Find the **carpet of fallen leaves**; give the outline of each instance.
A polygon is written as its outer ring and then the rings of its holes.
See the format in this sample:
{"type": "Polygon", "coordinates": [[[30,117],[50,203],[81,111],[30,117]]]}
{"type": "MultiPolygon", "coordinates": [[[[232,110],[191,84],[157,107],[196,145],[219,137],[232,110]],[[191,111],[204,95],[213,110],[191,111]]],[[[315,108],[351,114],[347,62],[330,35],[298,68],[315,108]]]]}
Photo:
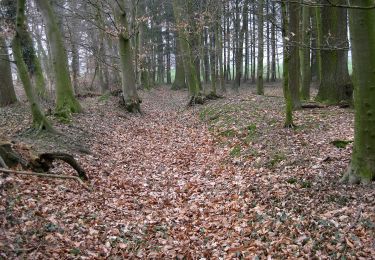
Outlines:
{"type": "MultiPolygon", "coordinates": [[[[90,176],[91,192],[85,190],[77,183],[70,181],[9,176],[0,178],[0,258],[91,259],[103,258],[176,259],[275,259],[316,257],[322,259],[369,259],[375,256],[375,185],[344,185],[337,182],[349,164],[352,144],[337,149],[331,142],[337,140],[353,141],[353,112],[348,109],[331,108],[303,110],[295,113],[296,129],[283,129],[283,99],[276,96],[263,97],[254,95],[248,90],[226,94],[226,98],[192,108],[186,108],[187,92],[173,92],[162,87],[142,94],[144,115],[130,115],[118,107],[116,98],[89,98],[82,101],[86,112],[75,116],[72,122],[64,125],[55,122],[55,126],[66,134],[56,149],[73,145],[85,146],[92,151],[91,155],[77,154],[77,158],[90,176]]],[[[27,105],[18,105],[1,110],[0,134],[45,149],[54,149],[51,139],[23,134],[30,122],[27,105]]],[[[74,174],[66,165],[57,165],[57,172],[74,174]]]]}

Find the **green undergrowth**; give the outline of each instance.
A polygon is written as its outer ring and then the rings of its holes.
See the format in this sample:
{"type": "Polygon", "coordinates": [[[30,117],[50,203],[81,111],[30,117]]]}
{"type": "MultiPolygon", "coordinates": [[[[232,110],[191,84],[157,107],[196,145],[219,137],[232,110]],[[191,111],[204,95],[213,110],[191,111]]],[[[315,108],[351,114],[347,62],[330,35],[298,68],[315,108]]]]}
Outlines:
{"type": "Polygon", "coordinates": [[[257,107],[252,104],[252,109],[250,112],[244,103],[239,104],[235,103],[233,104],[229,103],[221,105],[218,104],[209,106],[202,109],[199,114],[200,119],[208,124],[208,128],[214,135],[219,143],[222,144],[229,145],[231,149],[228,156],[235,157],[239,157],[243,155],[249,155],[251,156],[258,153],[251,147],[251,143],[255,141],[259,136],[257,122],[263,119],[257,111],[257,107]],[[236,142],[236,145],[231,145],[236,142]]]}

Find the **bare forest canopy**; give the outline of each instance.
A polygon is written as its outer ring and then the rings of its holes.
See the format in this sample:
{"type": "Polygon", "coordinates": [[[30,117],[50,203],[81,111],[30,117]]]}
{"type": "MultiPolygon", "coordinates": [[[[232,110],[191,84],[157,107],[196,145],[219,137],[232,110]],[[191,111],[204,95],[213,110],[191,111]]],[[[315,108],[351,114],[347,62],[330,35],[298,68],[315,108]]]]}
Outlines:
{"type": "Polygon", "coordinates": [[[190,259],[337,258],[368,259],[375,255],[375,203],[374,199],[375,157],[375,2],[369,0],[0,0],[0,258],[90,258],[190,259]]]}

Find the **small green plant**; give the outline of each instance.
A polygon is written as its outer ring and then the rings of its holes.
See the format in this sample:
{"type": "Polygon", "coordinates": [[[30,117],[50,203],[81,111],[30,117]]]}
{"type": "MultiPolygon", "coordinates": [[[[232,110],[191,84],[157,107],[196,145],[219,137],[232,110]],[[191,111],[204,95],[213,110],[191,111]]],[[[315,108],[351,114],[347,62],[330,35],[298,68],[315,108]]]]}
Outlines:
{"type": "Polygon", "coordinates": [[[236,135],[236,131],[232,129],[227,129],[229,130],[225,130],[220,133],[221,136],[228,137],[234,137],[236,135]]]}
{"type": "Polygon", "coordinates": [[[275,167],[278,163],[286,159],[286,157],[284,153],[280,152],[276,152],[271,159],[267,164],[267,166],[271,168],[275,167]]]}
{"type": "Polygon", "coordinates": [[[346,148],[347,145],[353,142],[354,141],[342,140],[337,140],[339,139],[332,141],[331,144],[338,148],[342,149],[346,148]]]}
{"type": "Polygon", "coordinates": [[[301,183],[301,187],[304,188],[311,188],[312,185],[310,181],[302,181],[301,183]]]}
{"type": "Polygon", "coordinates": [[[99,97],[99,101],[102,102],[107,101],[111,95],[111,94],[112,93],[108,92],[99,97]]]}
{"type": "Polygon", "coordinates": [[[230,156],[233,157],[239,157],[241,154],[241,146],[239,145],[235,145],[230,152],[230,156]]]}
{"type": "Polygon", "coordinates": [[[71,254],[75,256],[79,255],[81,253],[80,249],[76,248],[72,248],[70,251],[70,255],[71,254]]]}
{"type": "Polygon", "coordinates": [[[287,179],[287,183],[292,184],[293,184],[297,183],[297,179],[293,177],[287,179]]]}

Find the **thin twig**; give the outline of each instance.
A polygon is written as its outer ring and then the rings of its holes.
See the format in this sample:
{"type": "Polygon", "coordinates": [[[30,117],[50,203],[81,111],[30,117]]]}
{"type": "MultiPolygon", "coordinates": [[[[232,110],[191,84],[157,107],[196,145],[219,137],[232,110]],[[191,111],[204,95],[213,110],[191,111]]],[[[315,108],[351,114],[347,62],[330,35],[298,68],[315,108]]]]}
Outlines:
{"type": "Polygon", "coordinates": [[[0,168],[0,172],[16,174],[23,175],[27,175],[41,177],[53,178],[66,179],[70,179],[75,180],[81,184],[86,190],[91,191],[91,190],[80,178],[75,176],[61,175],[44,173],[28,172],[23,171],[19,171],[11,170],[3,168],[0,168]]]}

